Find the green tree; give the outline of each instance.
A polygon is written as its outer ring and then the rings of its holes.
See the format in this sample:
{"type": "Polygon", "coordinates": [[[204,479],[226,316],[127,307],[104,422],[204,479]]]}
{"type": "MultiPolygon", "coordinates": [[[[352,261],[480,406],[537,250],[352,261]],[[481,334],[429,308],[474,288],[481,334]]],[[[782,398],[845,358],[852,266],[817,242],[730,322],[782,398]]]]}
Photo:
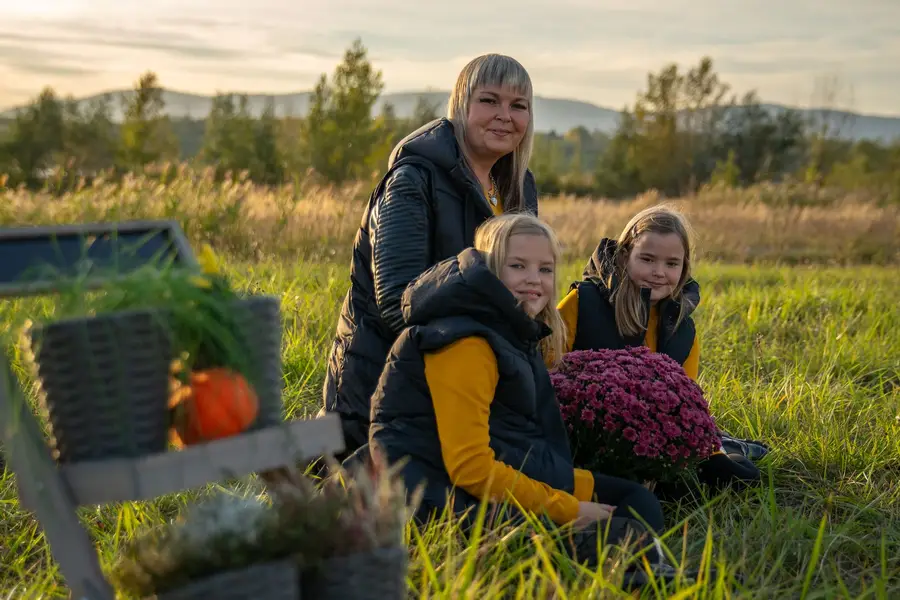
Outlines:
{"type": "Polygon", "coordinates": [[[804,123],[797,112],[790,110],[774,114],[761,106],[755,92],[751,91],[744,95],[742,102],[729,109],[724,125],[716,140],[718,161],[729,160],[725,157],[733,156],[740,184],[748,184],[777,177],[782,173],[794,170],[800,166],[804,144],[804,123]]]}
{"type": "Polygon", "coordinates": [[[45,176],[42,172],[59,166],[65,143],[65,125],[63,104],[52,88],[46,87],[30,105],[19,111],[9,129],[7,147],[7,153],[11,160],[12,177],[32,185],[38,183],[45,176]]]}
{"type": "Polygon", "coordinates": [[[306,164],[326,181],[337,184],[357,178],[368,178],[376,166],[379,147],[387,134],[382,123],[372,118],[372,109],[383,88],[381,72],[374,69],[367,58],[367,51],[358,38],[345,53],[342,63],[335,69],[330,83],[324,73],[314,89],[309,112],[302,125],[303,153],[306,164]]]}
{"type": "Polygon", "coordinates": [[[439,118],[438,109],[440,104],[436,101],[430,101],[427,96],[422,95],[418,96],[411,116],[406,125],[411,132],[426,124],[439,118]]]}
{"type": "Polygon", "coordinates": [[[211,111],[207,119],[200,158],[203,162],[215,166],[218,177],[230,172],[236,175],[245,171],[252,181],[271,184],[282,182],[284,175],[283,157],[278,146],[278,125],[271,102],[258,120],[250,112],[247,95],[217,94],[213,100],[211,111]]]}
{"type": "Polygon", "coordinates": [[[165,105],[162,88],[158,84],[157,76],[152,72],[147,72],[139,78],[129,99],[123,99],[125,115],[121,128],[120,165],[126,169],[137,169],[156,162],[177,160],[179,153],[178,144],[168,117],[164,114],[165,105]]]}
{"type": "Polygon", "coordinates": [[[248,100],[245,94],[236,99],[234,94],[215,94],[210,112],[206,120],[202,147],[199,156],[203,162],[214,166],[219,176],[231,171],[236,174],[243,170],[252,168],[254,144],[254,130],[253,119],[248,110],[248,100]]]}
{"type": "Polygon", "coordinates": [[[740,181],[740,171],[736,164],[735,150],[730,148],[727,159],[724,163],[722,161],[718,161],[710,179],[711,183],[723,185],[730,188],[736,187],[740,181]]]}
{"type": "Polygon", "coordinates": [[[596,189],[599,194],[615,198],[634,194],[644,190],[640,169],[635,160],[635,152],[637,148],[638,140],[637,122],[635,118],[627,109],[623,109],[620,114],[619,125],[606,150],[600,158],[594,180],[596,189]]]}
{"type": "Polygon", "coordinates": [[[260,118],[255,124],[254,137],[254,152],[256,159],[255,167],[252,175],[255,181],[270,184],[282,183],[285,178],[285,158],[281,150],[278,139],[278,121],[276,117],[273,104],[269,103],[260,118]]]}
{"type": "Polygon", "coordinates": [[[72,100],[67,102],[65,108],[64,152],[67,158],[67,164],[75,173],[83,175],[93,175],[100,171],[114,166],[115,159],[118,148],[118,131],[112,120],[108,97],[102,97],[84,106],[72,100]]]}
{"type": "Polygon", "coordinates": [[[533,173],[538,186],[542,193],[555,194],[563,191],[561,176],[566,171],[565,140],[553,132],[546,134],[535,133],[531,158],[529,166],[533,173]]]}

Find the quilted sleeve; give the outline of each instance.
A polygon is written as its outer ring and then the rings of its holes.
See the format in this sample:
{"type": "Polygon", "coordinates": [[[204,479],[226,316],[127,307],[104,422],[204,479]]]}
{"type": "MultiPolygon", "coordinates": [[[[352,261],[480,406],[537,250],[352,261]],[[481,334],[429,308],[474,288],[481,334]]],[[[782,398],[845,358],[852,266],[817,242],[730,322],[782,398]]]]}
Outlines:
{"type": "Polygon", "coordinates": [[[384,191],[370,228],[372,237],[372,255],[375,299],[383,320],[397,336],[404,327],[404,320],[401,308],[401,297],[409,282],[430,267],[432,262],[431,213],[428,181],[425,172],[412,165],[405,165],[398,168],[386,183],[384,191]]]}

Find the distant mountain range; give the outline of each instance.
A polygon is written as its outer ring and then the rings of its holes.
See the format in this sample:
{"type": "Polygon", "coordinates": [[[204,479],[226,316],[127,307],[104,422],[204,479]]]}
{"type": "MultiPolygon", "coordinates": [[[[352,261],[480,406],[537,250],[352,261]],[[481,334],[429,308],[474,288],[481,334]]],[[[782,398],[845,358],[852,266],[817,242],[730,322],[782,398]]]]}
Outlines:
{"type": "MultiPolygon", "coordinates": [[[[535,127],[538,131],[563,133],[575,127],[582,126],[589,130],[614,131],[619,121],[619,111],[579,100],[538,97],[534,99],[535,127]]],[[[841,111],[825,111],[814,109],[797,109],[807,117],[821,120],[823,115],[828,115],[840,132],[841,137],[857,140],[864,139],[888,141],[900,138],[900,117],[866,115],[841,111]]],[[[269,103],[273,103],[277,116],[304,116],[308,110],[311,92],[259,95],[248,95],[249,110],[255,115],[261,114],[269,103]]],[[[203,119],[209,114],[213,97],[168,90],[163,91],[167,114],[174,118],[203,119]]],[[[424,96],[429,102],[436,105],[439,115],[444,113],[449,95],[446,91],[387,93],[380,97],[374,109],[377,114],[385,102],[392,104],[398,117],[407,117],[411,115],[420,96],[424,96]]],[[[83,104],[105,97],[112,98],[113,120],[122,120],[121,104],[116,99],[123,94],[127,97],[131,90],[101,93],[77,100],[83,104]]],[[[776,112],[791,108],[780,105],[764,104],[767,109],[776,112]]],[[[0,119],[14,116],[16,108],[0,111],[0,119]]]]}

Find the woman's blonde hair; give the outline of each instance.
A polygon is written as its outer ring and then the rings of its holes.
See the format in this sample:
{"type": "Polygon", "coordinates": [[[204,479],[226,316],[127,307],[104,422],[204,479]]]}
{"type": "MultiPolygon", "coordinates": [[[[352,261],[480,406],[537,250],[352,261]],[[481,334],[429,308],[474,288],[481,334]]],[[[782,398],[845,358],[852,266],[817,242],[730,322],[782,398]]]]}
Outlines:
{"type": "Polygon", "coordinates": [[[644,332],[647,318],[640,294],[640,288],[629,277],[627,271],[627,261],[638,238],[645,233],[669,234],[674,233],[681,239],[684,249],[684,258],[681,276],[671,295],[681,305],[675,328],[679,326],[688,307],[682,293],[684,285],[690,280],[693,249],[693,238],[689,222],[681,212],[668,205],[657,205],[642,210],[631,219],[618,237],[614,260],[614,267],[606,282],[608,288],[613,290],[611,295],[618,329],[621,336],[634,336],[644,332]],[[613,289],[613,277],[618,278],[618,285],[613,289]]]}
{"type": "Polygon", "coordinates": [[[486,54],[473,59],[460,72],[449,99],[447,117],[453,123],[456,139],[462,149],[467,148],[466,127],[471,99],[477,88],[494,86],[510,88],[527,99],[530,118],[525,134],[515,150],[499,159],[492,170],[499,193],[503,199],[505,211],[521,210],[524,205],[524,180],[532,151],[534,132],[533,107],[533,88],[529,74],[519,62],[508,56],[496,54],[486,54]]]}
{"type": "Polygon", "coordinates": [[[545,361],[555,364],[561,359],[566,345],[566,327],[557,306],[558,301],[557,282],[557,268],[561,255],[561,246],[555,233],[550,226],[535,216],[525,213],[505,213],[487,220],[475,231],[475,248],[484,254],[488,269],[495,275],[499,277],[507,256],[510,238],[516,235],[543,235],[550,243],[554,262],[553,285],[546,307],[534,318],[550,327],[552,334],[540,340],[540,349],[545,361]]]}

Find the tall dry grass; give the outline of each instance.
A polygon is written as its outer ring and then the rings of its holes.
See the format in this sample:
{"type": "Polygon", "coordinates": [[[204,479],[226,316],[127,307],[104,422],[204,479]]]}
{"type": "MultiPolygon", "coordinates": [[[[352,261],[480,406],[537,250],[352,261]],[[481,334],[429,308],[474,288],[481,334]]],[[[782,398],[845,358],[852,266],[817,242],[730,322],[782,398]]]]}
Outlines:
{"type": "MultiPolygon", "coordinates": [[[[243,179],[216,182],[210,170],[196,172],[183,165],[172,176],[156,177],[132,175],[117,183],[98,180],[61,195],[0,187],[0,225],[9,226],[151,218],[177,219],[194,242],[209,241],[221,250],[243,260],[270,257],[346,261],[372,184],[358,183],[339,188],[289,184],[275,188],[258,186],[243,179]]],[[[697,234],[700,256],[705,260],[746,263],[893,264],[900,262],[900,206],[881,203],[880,198],[836,193],[799,184],[763,185],[743,190],[709,188],[692,197],[670,200],[689,215],[697,234]]],[[[567,258],[577,260],[588,256],[602,236],[615,236],[635,211],[662,200],[652,192],[624,202],[567,197],[543,197],[540,202],[540,214],[557,230],[565,243],[567,258]]]]}

